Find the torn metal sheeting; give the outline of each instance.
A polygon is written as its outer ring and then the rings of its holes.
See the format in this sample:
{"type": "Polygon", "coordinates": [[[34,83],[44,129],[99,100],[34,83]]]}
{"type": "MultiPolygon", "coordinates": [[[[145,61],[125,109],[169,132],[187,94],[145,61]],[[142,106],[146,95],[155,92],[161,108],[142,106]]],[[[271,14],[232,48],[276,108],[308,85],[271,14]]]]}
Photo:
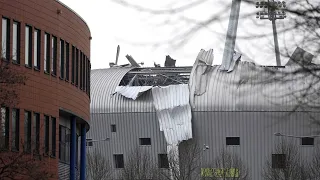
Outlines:
{"type": "Polygon", "coordinates": [[[115,92],[116,93],[120,94],[125,97],[128,98],[135,100],[141,95],[145,92],[151,89],[153,87],[151,86],[117,86],[115,92]]]}

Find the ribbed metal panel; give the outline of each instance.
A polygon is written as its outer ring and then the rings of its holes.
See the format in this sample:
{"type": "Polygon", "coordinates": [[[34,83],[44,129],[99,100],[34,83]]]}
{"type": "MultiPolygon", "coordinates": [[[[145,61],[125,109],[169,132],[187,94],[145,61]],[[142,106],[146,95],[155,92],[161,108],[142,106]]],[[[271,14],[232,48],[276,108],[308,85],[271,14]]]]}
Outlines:
{"type": "Polygon", "coordinates": [[[128,99],[118,94],[114,94],[116,88],[125,74],[133,68],[111,68],[109,69],[100,69],[91,71],[91,102],[90,107],[91,113],[112,113],[135,112],[154,112],[154,109],[152,105],[152,99],[151,92],[147,92],[142,95],[136,100],[128,99]]]}

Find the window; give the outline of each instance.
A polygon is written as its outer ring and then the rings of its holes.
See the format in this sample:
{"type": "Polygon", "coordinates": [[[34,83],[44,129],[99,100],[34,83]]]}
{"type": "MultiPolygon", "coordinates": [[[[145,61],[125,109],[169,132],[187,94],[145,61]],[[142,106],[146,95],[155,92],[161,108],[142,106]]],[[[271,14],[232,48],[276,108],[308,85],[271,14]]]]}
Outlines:
{"type": "Polygon", "coordinates": [[[72,46],[72,60],[71,69],[72,67],[71,74],[71,82],[74,83],[75,83],[75,48],[76,47],[72,46]]]}
{"type": "Polygon", "coordinates": [[[19,151],[19,122],[20,118],[18,117],[20,116],[19,109],[12,109],[12,150],[15,151],[19,151]]]}
{"type": "Polygon", "coordinates": [[[111,132],[116,132],[116,126],[117,125],[113,124],[111,126],[111,132]]]}
{"type": "Polygon", "coordinates": [[[272,154],[272,168],[278,168],[282,169],[286,167],[286,155],[284,154],[272,154]]]}
{"type": "Polygon", "coordinates": [[[314,138],[306,137],[302,138],[301,139],[301,145],[314,145],[314,138]]]}
{"type": "Polygon", "coordinates": [[[151,138],[140,138],[140,145],[151,145],[151,138]]]}
{"type": "Polygon", "coordinates": [[[158,154],[158,164],[159,168],[169,168],[169,164],[167,154],[158,154]]]}
{"type": "Polygon", "coordinates": [[[32,27],[27,25],[25,27],[25,63],[26,67],[32,67],[32,27]]]}
{"type": "Polygon", "coordinates": [[[64,40],[60,40],[60,62],[59,60],[60,64],[59,62],[60,68],[60,78],[63,79],[64,79],[65,67],[65,44],[64,40]]]}
{"type": "Polygon", "coordinates": [[[123,154],[115,154],[114,156],[114,160],[115,168],[124,168],[124,163],[123,154]]]}
{"type": "Polygon", "coordinates": [[[13,40],[12,47],[13,45],[12,50],[12,58],[14,63],[19,64],[20,64],[20,23],[15,21],[13,23],[13,40]]]}
{"type": "Polygon", "coordinates": [[[68,137],[70,137],[70,129],[61,125],[59,125],[59,160],[66,163],[69,163],[70,151],[70,141],[68,137]]]}
{"type": "Polygon", "coordinates": [[[40,36],[41,38],[40,34],[41,36],[40,30],[36,29],[34,31],[34,46],[33,48],[34,52],[33,57],[34,55],[34,66],[36,70],[40,70],[40,36]]]}
{"type": "Polygon", "coordinates": [[[76,49],[76,65],[75,69],[76,67],[75,72],[76,70],[75,74],[76,72],[75,79],[76,77],[75,81],[76,80],[75,84],[77,85],[75,86],[78,86],[79,76],[78,72],[79,74],[79,51],[80,50],[76,49]]]}
{"type": "Polygon", "coordinates": [[[52,138],[52,142],[51,140],[52,146],[51,144],[52,148],[52,156],[55,157],[56,155],[56,118],[52,117],[51,119],[52,125],[52,129],[51,133],[52,131],[52,136],[51,136],[52,138]]]}
{"type": "Polygon", "coordinates": [[[66,78],[65,78],[68,82],[69,80],[69,43],[65,42],[66,46],[65,51],[66,49],[66,78]]]}
{"type": "Polygon", "coordinates": [[[44,36],[44,72],[48,74],[50,73],[50,35],[47,33],[45,33],[44,36]]]}
{"type": "Polygon", "coordinates": [[[6,59],[7,60],[11,59],[10,58],[10,20],[6,18],[3,17],[2,20],[2,50],[1,57],[6,59]]]}
{"type": "Polygon", "coordinates": [[[40,115],[41,114],[37,113],[32,114],[34,115],[33,120],[33,127],[34,137],[33,141],[35,144],[35,149],[34,153],[37,154],[39,154],[40,150],[40,115]]]}
{"type": "Polygon", "coordinates": [[[83,84],[82,77],[83,73],[82,69],[83,65],[83,54],[80,50],[80,87],[81,91],[83,88],[83,84]]]}
{"type": "Polygon", "coordinates": [[[49,152],[49,116],[44,116],[44,128],[45,126],[44,133],[44,137],[45,135],[44,140],[45,152],[48,156],[49,152]]]}
{"type": "Polygon", "coordinates": [[[90,80],[91,66],[89,59],[88,60],[88,67],[87,72],[88,70],[87,77],[88,78],[87,91],[90,98],[90,86],[91,80],[90,80]]]}
{"type": "Polygon", "coordinates": [[[83,53],[83,59],[82,64],[83,62],[82,68],[82,72],[83,72],[82,76],[83,86],[83,91],[87,90],[86,89],[86,57],[83,53]]]}
{"type": "Polygon", "coordinates": [[[51,64],[52,62],[52,67],[51,71],[53,72],[50,72],[54,75],[56,75],[57,65],[57,38],[54,36],[52,36],[52,52],[51,50],[52,54],[51,57],[52,59],[51,64]]]}
{"type": "Polygon", "coordinates": [[[1,107],[1,120],[0,124],[1,128],[0,133],[1,133],[0,142],[0,150],[3,149],[8,149],[9,145],[9,109],[6,107],[1,107]]]}
{"type": "Polygon", "coordinates": [[[226,137],[226,145],[240,145],[240,137],[226,137]]]}
{"type": "Polygon", "coordinates": [[[90,146],[88,147],[93,146],[93,143],[92,139],[86,139],[86,146],[90,146]]]}
{"type": "Polygon", "coordinates": [[[25,111],[24,128],[24,151],[30,153],[31,153],[31,112],[29,111],[25,111]]]}

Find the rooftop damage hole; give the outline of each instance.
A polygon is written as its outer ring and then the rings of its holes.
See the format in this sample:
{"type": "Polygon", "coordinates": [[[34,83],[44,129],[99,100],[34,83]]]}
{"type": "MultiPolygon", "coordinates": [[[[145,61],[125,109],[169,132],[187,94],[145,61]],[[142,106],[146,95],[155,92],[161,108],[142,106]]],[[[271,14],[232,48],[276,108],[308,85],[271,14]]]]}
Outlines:
{"type": "Polygon", "coordinates": [[[191,66],[189,67],[165,67],[143,68],[136,68],[131,70],[124,76],[120,82],[119,86],[164,86],[180,84],[188,84],[192,68],[191,66]]]}

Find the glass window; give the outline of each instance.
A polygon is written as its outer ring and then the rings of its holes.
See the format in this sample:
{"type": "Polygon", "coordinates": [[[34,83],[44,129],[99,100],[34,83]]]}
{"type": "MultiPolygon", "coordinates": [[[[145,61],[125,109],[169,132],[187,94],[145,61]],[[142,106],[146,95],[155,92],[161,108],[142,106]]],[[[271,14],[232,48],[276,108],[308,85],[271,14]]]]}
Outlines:
{"type": "Polygon", "coordinates": [[[6,59],[9,60],[10,58],[10,51],[9,53],[10,49],[10,20],[6,18],[2,18],[2,53],[1,57],[6,59]]]}
{"type": "Polygon", "coordinates": [[[116,126],[117,125],[113,124],[111,126],[111,132],[116,132],[116,126]]]}
{"type": "Polygon", "coordinates": [[[12,56],[13,62],[19,64],[20,62],[20,23],[15,21],[13,23],[13,35],[12,52],[12,56]]]}
{"type": "Polygon", "coordinates": [[[44,131],[44,143],[45,149],[44,147],[45,151],[45,152],[48,156],[49,152],[49,126],[50,128],[49,123],[49,116],[46,116],[45,114],[44,119],[44,128],[45,126],[44,131]]]}
{"type": "Polygon", "coordinates": [[[75,74],[76,72],[75,78],[75,82],[76,86],[78,86],[79,76],[79,51],[80,50],[76,49],[76,63],[75,72],[76,70],[75,74]]]}
{"type": "Polygon", "coordinates": [[[85,69],[86,65],[85,67],[86,63],[86,58],[84,54],[83,54],[82,69],[82,88],[85,92],[86,87],[85,84],[85,79],[86,69],[85,71],[86,67],[85,69]]]}
{"type": "Polygon", "coordinates": [[[34,137],[33,141],[35,145],[35,149],[34,153],[39,154],[40,150],[40,115],[41,114],[37,113],[32,114],[34,115],[33,122],[33,127],[34,137]]]}
{"type": "Polygon", "coordinates": [[[12,150],[15,151],[19,151],[19,123],[20,117],[19,119],[20,114],[19,111],[20,113],[19,109],[12,109],[12,150]]]}
{"type": "Polygon", "coordinates": [[[124,168],[124,163],[123,154],[115,154],[114,156],[114,160],[115,168],[124,168]]]}
{"type": "Polygon", "coordinates": [[[240,137],[226,137],[226,145],[240,145],[240,137]]]}
{"type": "Polygon", "coordinates": [[[314,145],[314,138],[308,137],[303,137],[305,138],[301,138],[301,145],[312,145],[310,146],[314,145]]]}
{"type": "Polygon", "coordinates": [[[64,79],[65,67],[65,44],[64,40],[60,40],[60,59],[59,63],[60,69],[60,78],[63,79],[64,79]]]}
{"type": "Polygon", "coordinates": [[[32,27],[27,25],[25,27],[25,64],[27,67],[31,67],[32,65],[32,27]]]}
{"type": "Polygon", "coordinates": [[[40,36],[41,38],[40,33],[41,35],[40,30],[36,29],[34,31],[34,46],[33,48],[34,52],[33,56],[34,54],[34,67],[38,70],[40,70],[40,36]]]}
{"type": "Polygon", "coordinates": [[[69,80],[69,43],[66,42],[65,45],[66,43],[66,49],[65,47],[66,51],[66,69],[65,67],[66,71],[66,78],[65,78],[68,82],[69,80]]]}
{"type": "Polygon", "coordinates": [[[83,83],[82,79],[83,71],[82,72],[83,68],[82,70],[83,64],[83,54],[80,50],[80,89],[83,89],[83,83]]]}
{"type": "Polygon", "coordinates": [[[47,33],[45,33],[44,36],[44,72],[46,73],[50,73],[50,35],[47,33]]]}
{"type": "Polygon", "coordinates": [[[59,159],[61,162],[68,163],[69,165],[70,149],[70,139],[69,141],[70,133],[70,129],[61,125],[59,125],[59,159]]]}
{"type": "Polygon", "coordinates": [[[140,145],[151,145],[151,138],[140,138],[140,145]]]}
{"type": "Polygon", "coordinates": [[[52,142],[51,148],[52,146],[52,156],[55,157],[56,155],[56,118],[52,117],[51,119],[52,127],[51,125],[52,129],[51,133],[52,131],[52,135],[51,137],[52,139],[51,144],[52,142]]]}
{"type": "Polygon", "coordinates": [[[72,46],[72,62],[71,66],[72,70],[71,69],[72,73],[71,71],[71,76],[72,80],[71,78],[72,83],[75,83],[75,48],[76,47],[72,46]]]}
{"type": "Polygon", "coordinates": [[[6,107],[1,107],[1,128],[0,133],[1,131],[0,144],[0,150],[3,149],[8,149],[9,143],[9,109],[6,107]]]}
{"type": "Polygon", "coordinates": [[[51,71],[52,69],[52,74],[55,75],[56,75],[57,65],[57,38],[54,36],[52,36],[52,53],[51,57],[52,59],[51,64],[52,62],[52,67],[51,71]]]}
{"type": "Polygon", "coordinates": [[[277,168],[282,169],[286,167],[286,155],[284,154],[272,154],[272,168],[277,168]]]}
{"type": "Polygon", "coordinates": [[[31,151],[31,112],[29,111],[25,111],[24,128],[24,151],[30,153],[31,151]]]}
{"type": "Polygon", "coordinates": [[[87,138],[89,139],[86,139],[86,146],[91,147],[93,146],[93,142],[91,138],[87,138]]]}

